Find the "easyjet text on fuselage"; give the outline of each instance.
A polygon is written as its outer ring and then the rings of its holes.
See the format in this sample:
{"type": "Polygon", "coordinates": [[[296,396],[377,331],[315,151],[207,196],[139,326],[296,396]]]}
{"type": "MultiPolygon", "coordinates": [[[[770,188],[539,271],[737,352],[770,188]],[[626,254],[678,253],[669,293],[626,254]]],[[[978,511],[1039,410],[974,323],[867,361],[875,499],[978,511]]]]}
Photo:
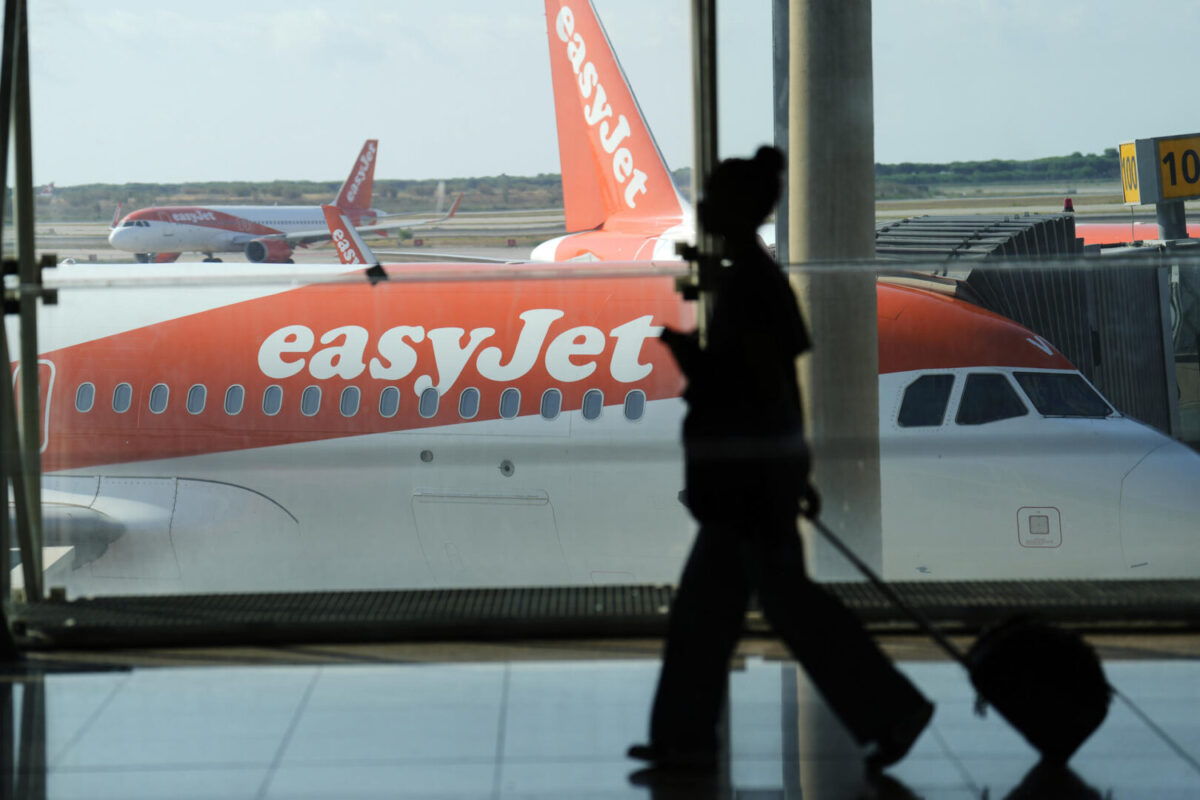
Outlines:
{"type": "Polygon", "coordinates": [[[540,363],[553,380],[569,384],[590,377],[599,366],[597,358],[609,350],[609,339],[614,340],[608,364],[609,376],[618,383],[633,383],[649,376],[654,365],[640,361],[644,341],[658,337],[663,328],[652,324],[652,315],[638,317],[607,331],[588,325],[573,326],[550,337],[551,325],[566,315],[561,309],[529,309],[520,314],[521,330],[509,354],[499,346],[481,346],[496,334],[495,328],[479,327],[468,331],[459,327],[426,328],[419,325],[397,325],[382,332],[374,342],[374,356],[369,356],[372,333],[360,325],[337,326],[320,334],[303,324],[285,325],[266,336],[258,350],[258,364],[262,374],[273,379],[285,379],[306,370],[314,380],[354,380],[365,373],[377,380],[402,380],[421,368],[421,354],[412,345],[428,340],[432,351],[433,370],[421,369],[412,386],[418,396],[434,385],[440,395],[450,390],[473,358],[476,371],[482,379],[500,383],[511,382],[526,376],[540,363]]]}

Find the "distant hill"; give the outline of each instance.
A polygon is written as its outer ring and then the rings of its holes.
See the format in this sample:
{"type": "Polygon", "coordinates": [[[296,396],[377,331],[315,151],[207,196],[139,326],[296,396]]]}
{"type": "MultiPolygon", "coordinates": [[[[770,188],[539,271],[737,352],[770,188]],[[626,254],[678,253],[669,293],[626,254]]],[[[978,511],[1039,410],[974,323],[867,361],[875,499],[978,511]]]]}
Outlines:
{"type": "MultiPolygon", "coordinates": [[[[340,185],[340,181],[280,181],[264,182],[209,182],[162,184],[97,184],[57,187],[53,198],[37,200],[37,221],[109,221],[118,203],[123,205],[123,213],[153,205],[228,204],[296,205],[331,202],[340,185]]],[[[1075,154],[1026,161],[998,160],[935,164],[909,163],[876,165],[876,197],[883,199],[932,196],[939,186],[993,183],[1054,183],[1101,180],[1119,180],[1119,162],[1115,148],[1098,155],[1075,154]]],[[[445,179],[447,198],[463,192],[462,211],[489,211],[562,207],[560,176],[552,173],[528,177],[503,175],[495,176],[445,179]]],[[[438,180],[376,180],[373,206],[388,212],[432,210],[438,180]]],[[[691,192],[691,169],[686,167],[673,171],[674,178],[686,196],[691,192]]],[[[5,221],[11,220],[11,202],[5,209],[5,221]]]]}
{"type": "Polygon", "coordinates": [[[960,185],[1007,183],[1070,183],[1088,181],[1120,181],[1120,167],[1117,149],[1109,148],[1101,155],[1074,153],[1068,156],[1051,157],[1025,161],[1001,160],[954,162],[947,164],[904,163],[887,165],[876,164],[876,197],[897,198],[932,194],[932,187],[951,184],[960,185]]]}

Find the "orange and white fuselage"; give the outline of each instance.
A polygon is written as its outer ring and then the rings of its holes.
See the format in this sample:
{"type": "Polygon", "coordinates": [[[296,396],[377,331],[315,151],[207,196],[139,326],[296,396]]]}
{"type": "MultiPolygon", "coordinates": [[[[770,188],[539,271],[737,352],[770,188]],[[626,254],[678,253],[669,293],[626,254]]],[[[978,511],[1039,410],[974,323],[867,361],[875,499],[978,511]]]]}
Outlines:
{"type": "MultiPolygon", "coordinates": [[[[693,524],[677,497],[683,481],[679,439],[682,379],[656,335],[661,326],[689,327],[693,309],[674,292],[675,264],[565,265],[553,275],[540,265],[495,268],[437,265],[389,267],[390,280],[371,287],[357,272],[350,283],[327,283],[345,267],[306,267],[299,283],[262,283],[187,288],[66,288],[120,277],[108,267],[61,267],[60,305],[45,309],[41,326],[47,543],[74,545],[77,565],[66,581],[74,593],[462,586],[674,581],[690,542],[693,524]]],[[[1105,417],[1065,419],[1042,415],[1018,379],[1025,373],[1080,376],[1055,349],[1016,324],[963,302],[917,289],[879,284],[884,572],[889,578],[1140,577],[1197,574],[1194,521],[1200,489],[1200,456],[1104,406],[1105,417]],[[985,424],[962,424],[960,406],[967,382],[977,374],[997,376],[1021,405],[1021,414],[985,424]],[[950,399],[938,424],[913,427],[897,423],[905,391],[924,376],[951,376],[950,399]]],[[[139,279],[166,282],[188,274],[178,265],[134,267],[139,279]]]]}

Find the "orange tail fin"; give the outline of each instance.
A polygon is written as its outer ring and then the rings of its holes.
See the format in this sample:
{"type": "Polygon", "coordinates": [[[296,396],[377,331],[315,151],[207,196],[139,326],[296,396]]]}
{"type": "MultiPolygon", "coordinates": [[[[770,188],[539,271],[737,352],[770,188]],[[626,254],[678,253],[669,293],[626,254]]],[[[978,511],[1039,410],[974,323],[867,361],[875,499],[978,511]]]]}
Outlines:
{"type": "Polygon", "coordinates": [[[594,229],[613,216],[631,219],[679,220],[683,215],[682,201],[590,0],[545,0],[567,231],[594,229]]]}
{"type": "Polygon", "coordinates": [[[365,142],[356,161],[333,203],[337,207],[344,210],[353,209],[366,210],[370,208],[373,189],[373,184],[378,141],[373,139],[365,142]]]}

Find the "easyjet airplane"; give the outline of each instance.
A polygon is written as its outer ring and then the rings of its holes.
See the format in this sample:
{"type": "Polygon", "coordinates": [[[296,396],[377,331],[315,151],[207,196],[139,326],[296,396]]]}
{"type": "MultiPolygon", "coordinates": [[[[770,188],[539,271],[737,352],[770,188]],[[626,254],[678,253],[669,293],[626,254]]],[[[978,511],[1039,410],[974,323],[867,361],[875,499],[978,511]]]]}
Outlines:
{"type": "MultiPolygon", "coordinates": [[[[294,248],[327,242],[330,236],[319,206],[279,206],[176,206],[144,208],[130,213],[110,231],[109,242],[114,248],[138,254],[140,261],[173,262],[184,250],[204,253],[206,262],[221,261],[213,253],[242,252],[250,262],[290,263],[294,248]]],[[[387,215],[370,207],[378,140],[367,140],[333,202],[365,233],[384,233],[392,229],[425,225],[445,220],[456,212],[461,194],[447,212],[429,220],[416,215],[387,215]]]]}
{"type": "MultiPolygon", "coordinates": [[[[692,521],[677,498],[683,482],[679,437],[683,381],[657,336],[663,326],[688,329],[695,312],[675,291],[674,279],[687,268],[678,261],[506,265],[374,265],[346,213],[328,208],[329,234],[345,264],[206,270],[202,279],[187,265],[67,266],[55,271],[60,301],[41,316],[42,453],[47,544],[74,546],[70,570],[53,578],[74,593],[97,593],[674,582],[693,535],[692,521]]],[[[1116,411],[1051,344],[1009,320],[938,292],[880,283],[878,290],[884,572],[889,578],[1152,577],[1200,575],[1195,523],[1200,495],[1200,455],[1116,411]]],[[[635,203],[612,228],[607,217],[566,256],[608,257],[603,240],[651,243],[682,222],[656,204],[661,161],[656,152],[632,149],[650,138],[635,107],[615,105],[623,75],[597,65],[608,46],[588,4],[548,0],[551,51],[567,53],[562,36],[573,42],[579,71],[607,88],[590,157],[614,177],[609,198],[635,203]]]]}

